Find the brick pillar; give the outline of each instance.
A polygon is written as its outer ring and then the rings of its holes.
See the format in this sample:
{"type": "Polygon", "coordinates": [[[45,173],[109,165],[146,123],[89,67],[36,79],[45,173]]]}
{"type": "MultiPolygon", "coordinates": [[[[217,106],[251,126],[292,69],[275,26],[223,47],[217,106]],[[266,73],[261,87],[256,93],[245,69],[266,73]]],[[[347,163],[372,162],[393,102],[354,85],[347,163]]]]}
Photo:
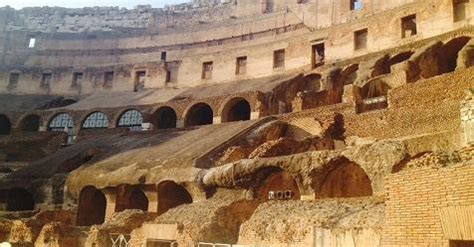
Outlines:
{"type": "Polygon", "coordinates": [[[184,119],[178,119],[176,125],[177,128],[183,128],[184,126],[184,119]]]}

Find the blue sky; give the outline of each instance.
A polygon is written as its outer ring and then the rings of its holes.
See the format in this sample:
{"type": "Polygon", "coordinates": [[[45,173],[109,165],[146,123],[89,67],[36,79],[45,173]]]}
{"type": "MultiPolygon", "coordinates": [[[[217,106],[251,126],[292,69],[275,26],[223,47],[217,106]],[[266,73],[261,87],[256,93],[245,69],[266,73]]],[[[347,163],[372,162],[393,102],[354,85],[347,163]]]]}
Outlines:
{"type": "Polygon", "coordinates": [[[56,6],[74,8],[86,7],[101,6],[118,6],[123,7],[132,8],[137,5],[144,4],[149,4],[155,7],[162,7],[166,4],[175,4],[179,3],[188,2],[192,0],[98,0],[35,0],[0,0],[0,7],[8,5],[13,8],[18,9],[25,7],[40,6],[56,6]]]}

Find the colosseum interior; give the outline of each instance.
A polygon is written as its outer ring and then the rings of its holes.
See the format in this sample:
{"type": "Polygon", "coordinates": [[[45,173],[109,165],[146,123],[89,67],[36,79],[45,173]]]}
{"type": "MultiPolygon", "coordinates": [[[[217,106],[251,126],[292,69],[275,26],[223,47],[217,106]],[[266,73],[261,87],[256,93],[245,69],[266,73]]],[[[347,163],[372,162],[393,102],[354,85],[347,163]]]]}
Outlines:
{"type": "Polygon", "coordinates": [[[86,247],[286,247],[293,246],[310,247],[435,246],[474,247],[474,66],[474,0],[194,0],[193,2],[157,8],[142,4],[132,9],[113,7],[92,7],[73,9],[56,7],[0,8],[0,238],[1,246],[86,247]]]}

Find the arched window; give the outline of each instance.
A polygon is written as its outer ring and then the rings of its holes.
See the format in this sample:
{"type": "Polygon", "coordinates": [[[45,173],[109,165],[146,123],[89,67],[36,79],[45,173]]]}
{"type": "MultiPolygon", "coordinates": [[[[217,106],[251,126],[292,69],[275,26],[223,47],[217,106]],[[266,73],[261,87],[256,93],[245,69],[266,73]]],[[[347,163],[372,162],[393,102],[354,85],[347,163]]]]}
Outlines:
{"type": "Polygon", "coordinates": [[[159,208],[158,213],[160,214],[164,213],[170,209],[179,206],[179,205],[192,203],[192,198],[188,191],[183,186],[178,184],[173,181],[163,181],[158,186],[158,196],[159,200],[158,205],[159,208]]]}
{"type": "Polygon", "coordinates": [[[50,131],[57,132],[65,131],[66,129],[70,132],[74,128],[74,124],[73,119],[68,113],[60,113],[55,116],[50,122],[48,126],[48,130],[50,131]]]}
{"type": "Polygon", "coordinates": [[[193,105],[188,111],[185,117],[185,126],[197,126],[211,124],[213,123],[213,113],[212,108],[208,105],[204,103],[200,103],[193,105]]]}
{"type": "Polygon", "coordinates": [[[40,117],[37,115],[29,115],[22,119],[22,120],[20,124],[20,128],[22,131],[29,132],[35,132],[39,131],[40,125],[40,117]]]}
{"type": "Polygon", "coordinates": [[[142,129],[142,125],[143,119],[142,114],[138,111],[133,109],[127,111],[122,114],[117,125],[117,127],[124,128],[128,128],[132,131],[139,131],[142,129]]]}
{"type": "Polygon", "coordinates": [[[78,211],[76,224],[79,226],[88,226],[102,224],[105,219],[106,203],[106,199],[104,194],[99,190],[92,186],[87,186],[81,190],[79,198],[78,211]]]}
{"type": "Polygon", "coordinates": [[[248,101],[242,98],[235,98],[227,102],[227,103],[223,110],[222,115],[222,122],[228,122],[241,121],[250,120],[251,114],[251,109],[250,105],[248,101]]]}
{"type": "Polygon", "coordinates": [[[93,129],[104,128],[108,128],[108,124],[109,125],[107,116],[104,113],[100,112],[94,112],[87,117],[83,123],[81,128],[84,129],[93,129]]]}
{"type": "Polygon", "coordinates": [[[456,69],[457,65],[457,61],[459,52],[462,50],[471,39],[471,37],[461,36],[463,37],[458,37],[451,40],[444,45],[439,53],[439,59],[438,57],[441,73],[447,73],[452,72],[456,69]]]}
{"type": "Polygon", "coordinates": [[[2,114],[1,116],[0,114],[0,135],[9,135],[11,131],[11,125],[10,121],[7,116],[2,114]]]}
{"type": "Polygon", "coordinates": [[[158,129],[165,129],[176,128],[177,117],[176,113],[173,108],[165,106],[158,109],[152,116],[154,125],[158,129]]]}

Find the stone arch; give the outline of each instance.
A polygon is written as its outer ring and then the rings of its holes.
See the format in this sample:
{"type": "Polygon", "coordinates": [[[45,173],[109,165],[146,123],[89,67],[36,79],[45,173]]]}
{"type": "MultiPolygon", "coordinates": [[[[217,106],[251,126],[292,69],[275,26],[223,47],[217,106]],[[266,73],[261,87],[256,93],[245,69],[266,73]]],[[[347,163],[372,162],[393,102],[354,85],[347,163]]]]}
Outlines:
{"type": "Polygon", "coordinates": [[[164,181],[158,184],[158,214],[162,214],[170,209],[178,206],[184,204],[188,204],[193,202],[193,199],[191,195],[185,187],[174,182],[175,181],[164,181]]]}
{"type": "Polygon", "coordinates": [[[136,186],[121,185],[117,187],[116,195],[116,199],[115,212],[119,212],[123,211],[127,209],[139,209],[143,211],[148,211],[148,206],[149,202],[147,197],[141,189],[136,186]]]}
{"type": "Polygon", "coordinates": [[[64,131],[67,126],[67,129],[71,131],[74,127],[74,121],[71,115],[68,113],[62,112],[64,113],[59,113],[53,116],[51,119],[48,124],[48,131],[49,131],[57,132],[64,131]]]}
{"type": "Polygon", "coordinates": [[[414,53],[415,52],[409,51],[405,51],[397,54],[389,59],[389,65],[392,66],[399,63],[409,60],[414,53]]]}
{"type": "Polygon", "coordinates": [[[184,121],[185,127],[192,126],[196,126],[212,124],[213,122],[213,112],[212,107],[205,103],[200,102],[202,103],[197,103],[191,106],[185,113],[184,121]]]}
{"type": "Polygon", "coordinates": [[[344,157],[340,157],[333,160],[326,165],[315,190],[317,198],[353,197],[371,196],[373,193],[371,181],[366,172],[357,164],[344,157]]]}
{"type": "Polygon", "coordinates": [[[305,84],[304,86],[304,90],[309,91],[316,92],[321,90],[321,82],[322,74],[312,73],[307,75],[303,78],[305,84]]]}
{"type": "Polygon", "coordinates": [[[108,128],[109,124],[108,118],[106,114],[102,112],[98,111],[89,114],[84,120],[81,125],[81,129],[95,129],[108,128]]]}
{"type": "Polygon", "coordinates": [[[128,128],[132,131],[139,131],[142,129],[143,117],[142,113],[139,111],[135,109],[128,109],[123,112],[123,113],[119,115],[117,122],[116,127],[121,128],[128,128]]]}
{"type": "Polygon", "coordinates": [[[241,97],[236,97],[227,101],[224,105],[221,112],[222,122],[223,122],[246,121],[251,119],[251,107],[249,102],[245,99],[241,97]]]}
{"type": "Polygon", "coordinates": [[[388,94],[388,91],[391,89],[389,85],[384,82],[385,81],[378,79],[374,79],[376,80],[372,80],[367,83],[361,88],[360,89],[360,95],[362,99],[371,99],[385,96],[385,98],[388,94]]]}
{"type": "Polygon", "coordinates": [[[457,65],[458,54],[466,45],[471,39],[471,37],[463,36],[452,39],[443,45],[438,54],[438,63],[441,73],[447,73],[452,72],[456,69],[457,65]]]}
{"type": "Polygon", "coordinates": [[[176,128],[177,124],[177,116],[176,111],[172,108],[168,106],[164,106],[159,108],[153,113],[152,118],[152,122],[157,129],[167,129],[176,128]]]}
{"type": "Polygon", "coordinates": [[[35,204],[34,199],[31,193],[24,189],[20,188],[13,188],[8,191],[7,204],[7,211],[21,211],[34,210],[35,204]]]}
{"type": "Polygon", "coordinates": [[[77,218],[76,224],[79,226],[84,226],[99,225],[103,223],[105,219],[106,206],[107,204],[105,195],[99,190],[93,186],[87,186],[81,190],[79,198],[77,218]]]}
{"type": "Polygon", "coordinates": [[[41,124],[41,117],[35,114],[31,114],[26,116],[21,120],[19,127],[21,131],[30,132],[38,132],[41,124]]]}
{"type": "Polygon", "coordinates": [[[11,132],[11,123],[9,119],[6,115],[2,114],[0,114],[0,135],[9,135],[11,132]]]}
{"type": "Polygon", "coordinates": [[[267,201],[272,199],[279,200],[300,200],[301,196],[301,193],[297,182],[292,175],[280,168],[274,168],[268,169],[265,179],[261,181],[257,189],[255,194],[257,200],[262,201],[267,201]]]}
{"type": "Polygon", "coordinates": [[[345,85],[353,84],[356,81],[357,77],[357,72],[359,69],[359,64],[352,64],[342,70],[340,77],[340,84],[345,85]]]}

